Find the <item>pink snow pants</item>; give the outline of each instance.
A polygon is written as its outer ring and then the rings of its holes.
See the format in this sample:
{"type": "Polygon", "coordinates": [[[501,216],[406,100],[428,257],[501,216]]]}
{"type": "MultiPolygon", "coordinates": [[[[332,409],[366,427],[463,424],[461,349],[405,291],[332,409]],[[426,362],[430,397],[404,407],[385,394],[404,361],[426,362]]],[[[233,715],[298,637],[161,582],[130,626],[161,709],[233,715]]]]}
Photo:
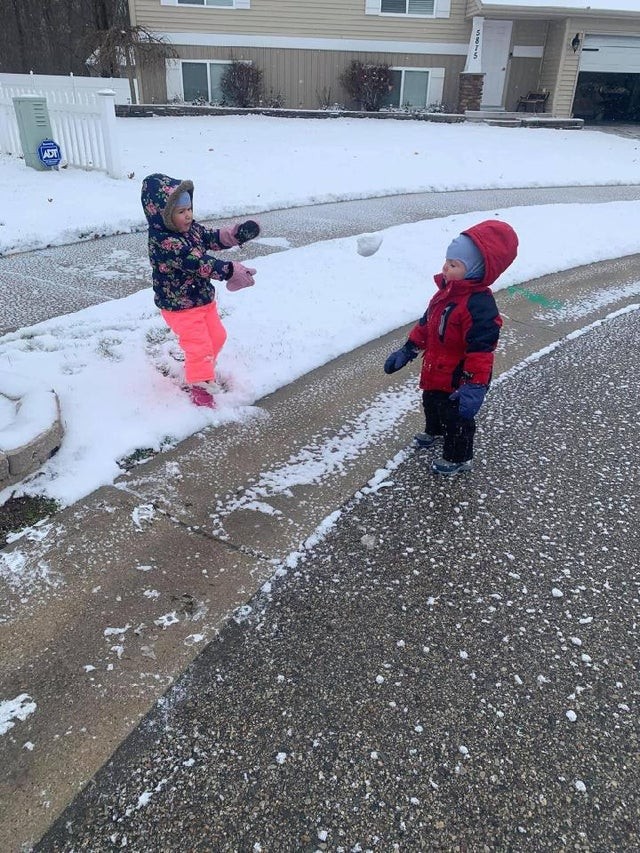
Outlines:
{"type": "Polygon", "coordinates": [[[180,345],[185,355],[185,377],[188,384],[205,381],[212,381],[215,377],[215,362],[227,338],[227,334],[218,314],[216,301],[205,305],[183,310],[173,311],[161,310],[162,318],[177,336],[180,345]]]}

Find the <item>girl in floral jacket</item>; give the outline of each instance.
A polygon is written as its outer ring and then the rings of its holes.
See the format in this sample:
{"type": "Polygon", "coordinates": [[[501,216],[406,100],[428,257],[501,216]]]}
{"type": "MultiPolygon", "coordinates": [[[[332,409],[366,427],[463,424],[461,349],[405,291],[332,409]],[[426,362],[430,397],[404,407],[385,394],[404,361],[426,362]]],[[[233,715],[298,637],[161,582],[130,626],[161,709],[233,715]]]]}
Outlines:
{"type": "Polygon", "coordinates": [[[259,224],[251,220],[229,227],[211,230],[192,219],[193,181],[182,181],[160,174],[152,174],[143,179],[141,199],[148,225],[148,248],[153,280],[154,300],[167,324],[174,332],[185,355],[185,376],[193,402],[197,405],[215,407],[214,395],[222,390],[215,380],[215,363],[227,336],[219,316],[215,299],[215,287],[211,280],[225,281],[228,289],[234,291],[253,285],[255,270],[238,263],[218,260],[207,254],[211,250],[227,249],[259,236],[259,224]]]}

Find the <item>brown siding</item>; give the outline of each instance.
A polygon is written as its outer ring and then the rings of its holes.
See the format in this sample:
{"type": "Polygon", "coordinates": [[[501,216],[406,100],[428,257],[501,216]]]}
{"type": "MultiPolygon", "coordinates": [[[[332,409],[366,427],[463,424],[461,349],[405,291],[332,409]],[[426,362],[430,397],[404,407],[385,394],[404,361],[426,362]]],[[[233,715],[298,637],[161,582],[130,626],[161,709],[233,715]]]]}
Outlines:
{"type": "MultiPolygon", "coordinates": [[[[458,95],[458,77],[464,66],[465,57],[428,56],[399,53],[353,53],[349,52],[256,48],[219,48],[195,46],[178,46],[180,59],[228,59],[249,60],[264,71],[264,85],[266,96],[272,93],[282,95],[282,105],[291,108],[315,109],[321,106],[323,98],[347,106],[348,99],[339,82],[339,76],[353,58],[372,63],[387,63],[393,66],[424,68],[445,68],[443,103],[454,112],[458,95]]],[[[163,68],[145,74],[145,99],[147,103],[166,103],[166,82],[163,68]]]]}
{"type": "Polygon", "coordinates": [[[536,91],[538,88],[538,82],[541,59],[520,58],[511,60],[508,82],[505,97],[505,110],[515,112],[519,97],[525,95],[530,91],[536,91]]]}

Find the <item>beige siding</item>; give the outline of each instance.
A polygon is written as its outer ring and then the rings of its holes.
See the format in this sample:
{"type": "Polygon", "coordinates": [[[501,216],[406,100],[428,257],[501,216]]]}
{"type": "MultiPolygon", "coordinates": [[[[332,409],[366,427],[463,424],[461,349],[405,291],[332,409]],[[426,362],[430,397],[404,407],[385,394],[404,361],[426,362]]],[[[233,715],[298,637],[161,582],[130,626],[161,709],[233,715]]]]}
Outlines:
{"type": "Polygon", "coordinates": [[[550,92],[549,111],[555,113],[555,101],[560,65],[564,49],[564,43],[566,26],[564,21],[561,20],[550,24],[545,45],[544,59],[541,66],[539,83],[540,89],[547,88],[550,92]]]}
{"type": "Polygon", "coordinates": [[[577,32],[592,34],[613,35],[640,36],[640,10],[635,20],[626,20],[601,17],[582,17],[578,16],[568,19],[568,28],[569,32],[573,31],[571,37],[577,32]]]}
{"type": "MultiPolygon", "coordinates": [[[[346,104],[346,96],[339,83],[339,76],[351,59],[409,67],[437,67],[445,69],[443,101],[452,110],[457,103],[459,74],[464,65],[464,55],[393,53],[393,42],[419,42],[425,44],[455,44],[465,49],[469,38],[472,16],[481,14],[481,0],[451,0],[451,13],[448,19],[427,19],[365,15],[365,0],[325,0],[320,5],[307,0],[253,0],[248,10],[162,6],[158,0],[129,0],[134,22],[156,32],[184,33],[188,36],[239,36],[236,47],[188,46],[176,39],[176,48],[181,59],[243,59],[252,61],[263,70],[266,93],[280,94],[286,107],[317,108],[324,98],[346,104]],[[334,45],[321,44],[321,40],[386,41],[392,50],[384,53],[347,50],[322,49],[334,45]],[[300,38],[300,44],[285,48],[239,46],[243,36],[300,38]]],[[[532,89],[550,89],[548,112],[561,116],[571,115],[580,55],[571,49],[570,42],[575,34],[640,35],[640,17],[620,19],[576,15],[570,18],[537,19],[533,5],[516,18],[517,11],[502,7],[500,18],[514,17],[512,46],[544,48],[544,60],[518,56],[510,58],[505,97],[505,108],[514,109],[519,96],[532,89]]],[[[162,69],[145,73],[144,92],[146,102],[166,101],[166,83],[162,69]]]]}
{"type": "Polygon", "coordinates": [[[635,22],[599,17],[600,18],[579,16],[567,19],[564,36],[564,54],[560,63],[558,78],[558,93],[553,103],[558,115],[571,116],[579,70],[580,51],[574,52],[569,44],[577,32],[582,40],[585,34],[640,36],[640,14],[635,22]]]}
{"type": "Polygon", "coordinates": [[[577,66],[576,54],[569,48],[569,55],[567,51],[568,41],[572,36],[568,37],[567,20],[561,20],[550,25],[540,77],[540,89],[548,89],[550,93],[550,104],[549,111],[558,116],[569,116],[571,112],[571,107],[575,85],[577,66]]]}
{"type": "MultiPolygon", "coordinates": [[[[133,0],[137,24],[157,32],[183,33],[192,35],[271,36],[301,39],[299,48],[250,47],[189,46],[174,40],[180,59],[240,59],[253,61],[264,73],[265,92],[280,95],[286,107],[316,108],[326,99],[346,104],[346,95],[339,83],[339,76],[353,57],[365,62],[383,62],[395,66],[418,68],[445,68],[443,103],[454,110],[458,99],[458,76],[464,65],[464,55],[410,54],[402,52],[359,52],[317,49],[305,40],[340,39],[386,42],[392,47],[394,41],[457,44],[464,50],[469,40],[470,23],[464,16],[466,0],[451,0],[451,13],[448,19],[385,17],[365,14],[365,0],[326,0],[321,4],[291,0],[253,0],[250,10],[161,6],[158,0],[133,0]]],[[[166,84],[162,70],[145,72],[145,101],[156,102],[166,101],[166,84]]]]}
{"type": "Polygon", "coordinates": [[[306,38],[334,38],[418,41],[466,42],[469,37],[470,23],[465,17],[466,0],[451,0],[451,13],[448,19],[434,18],[396,17],[365,15],[365,0],[325,0],[320,4],[309,0],[253,0],[250,10],[234,10],[214,8],[196,8],[180,6],[161,6],[158,0],[135,0],[135,11],[138,24],[156,32],[178,32],[290,36],[306,38]]]}
{"type": "MultiPolygon", "coordinates": [[[[331,51],[265,49],[259,48],[238,49],[191,46],[180,46],[179,57],[185,60],[227,60],[232,58],[251,61],[264,72],[264,86],[267,99],[271,93],[282,96],[282,105],[289,108],[316,109],[323,105],[322,101],[336,102],[349,107],[348,97],[339,83],[339,76],[353,58],[366,62],[385,63],[399,67],[424,68],[445,68],[443,102],[451,111],[455,111],[458,97],[458,80],[465,63],[465,57],[426,56],[401,53],[358,53],[331,51]]],[[[164,103],[166,99],[166,83],[163,70],[155,70],[145,75],[145,101],[152,103],[164,103]]]]}

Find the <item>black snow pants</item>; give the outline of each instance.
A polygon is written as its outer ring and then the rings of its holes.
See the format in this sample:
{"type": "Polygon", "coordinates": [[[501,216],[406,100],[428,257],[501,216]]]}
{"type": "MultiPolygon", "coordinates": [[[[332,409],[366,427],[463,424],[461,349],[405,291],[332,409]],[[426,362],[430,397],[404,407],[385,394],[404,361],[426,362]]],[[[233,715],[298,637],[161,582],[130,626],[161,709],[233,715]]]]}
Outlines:
{"type": "Polygon", "coordinates": [[[475,419],[461,418],[458,411],[458,402],[449,400],[449,393],[438,391],[423,391],[422,400],[425,416],[425,432],[432,435],[443,436],[444,440],[443,449],[443,458],[450,462],[458,463],[470,460],[473,456],[473,444],[476,427],[475,419]]]}

